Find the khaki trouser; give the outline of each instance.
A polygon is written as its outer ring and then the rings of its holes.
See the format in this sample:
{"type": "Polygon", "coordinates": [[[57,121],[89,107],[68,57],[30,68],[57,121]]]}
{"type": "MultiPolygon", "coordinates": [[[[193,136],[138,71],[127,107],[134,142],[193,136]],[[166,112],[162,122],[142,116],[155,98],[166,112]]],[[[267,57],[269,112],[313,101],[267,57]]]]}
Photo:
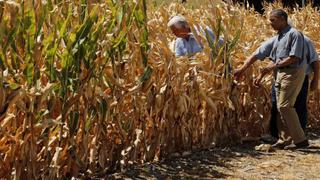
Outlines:
{"type": "Polygon", "coordinates": [[[277,126],[278,124],[280,138],[285,141],[290,141],[292,137],[292,139],[295,144],[306,140],[306,138],[302,128],[299,122],[299,119],[294,107],[295,102],[300,90],[302,86],[305,75],[305,67],[299,68],[291,68],[279,69],[276,76],[276,80],[275,84],[277,103],[277,107],[281,117],[277,119],[277,126]]]}

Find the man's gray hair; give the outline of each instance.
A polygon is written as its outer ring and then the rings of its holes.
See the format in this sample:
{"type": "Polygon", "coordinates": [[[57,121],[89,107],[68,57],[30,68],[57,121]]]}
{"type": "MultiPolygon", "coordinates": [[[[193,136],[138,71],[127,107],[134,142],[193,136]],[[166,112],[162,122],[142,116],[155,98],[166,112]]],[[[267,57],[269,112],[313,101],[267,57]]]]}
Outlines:
{"type": "Polygon", "coordinates": [[[285,18],[286,21],[288,21],[288,14],[282,9],[275,9],[271,11],[270,14],[273,14],[279,17],[281,17],[285,18]]]}
{"type": "Polygon", "coordinates": [[[169,26],[167,27],[171,27],[170,28],[174,26],[175,28],[179,29],[183,27],[185,28],[189,27],[188,23],[184,17],[180,15],[175,15],[177,16],[173,16],[169,21],[167,25],[169,26]]]}

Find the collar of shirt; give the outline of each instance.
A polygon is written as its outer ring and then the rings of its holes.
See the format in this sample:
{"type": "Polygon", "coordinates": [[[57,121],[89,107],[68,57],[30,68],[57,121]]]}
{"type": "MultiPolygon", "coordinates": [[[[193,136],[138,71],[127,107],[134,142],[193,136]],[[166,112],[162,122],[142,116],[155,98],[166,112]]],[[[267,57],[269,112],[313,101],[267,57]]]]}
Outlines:
{"type": "Polygon", "coordinates": [[[190,33],[187,35],[189,35],[188,39],[184,39],[187,41],[190,41],[190,39],[195,39],[194,35],[192,34],[194,33],[190,33]]]}
{"type": "Polygon", "coordinates": [[[283,36],[289,31],[290,31],[291,27],[292,26],[287,26],[287,27],[283,29],[283,30],[278,33],[279,38],[283,36]]]}

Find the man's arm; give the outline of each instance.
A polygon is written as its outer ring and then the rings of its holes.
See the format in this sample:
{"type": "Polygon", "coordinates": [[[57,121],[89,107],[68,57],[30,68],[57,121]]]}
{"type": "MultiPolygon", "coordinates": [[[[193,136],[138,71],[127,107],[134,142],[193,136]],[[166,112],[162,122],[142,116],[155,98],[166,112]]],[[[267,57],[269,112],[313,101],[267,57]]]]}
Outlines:
{"type": "Polygon", "coordinates": [[[243,65],[239,68],[235,70],[234,76],[237,77],[241,76],[246,69],[257,60],[259,59],[262,60],[269,56],[271,52],[275,38],[276,37],[273,37],[263,43],[262,44],[252,55],[248,58],[247,59],[243,65]]]}
{"type": "Polygon", "coordinates": [[[303,34],[297,31],[293,33],[288,37],[291,37],[291,44],[289,44],[290,48],[289,56],[283,60],[281,62],[277,63],[277,67],[283,67],[296,63],[300,60],[304,60],[304,52],[308,51],[307,50],[305,47],[305,40],[303,34]]]}
{"type": "MultiPolygon", "coordinates": [[[[254,85],[258,87],[260,87],[261,83],[262,80],[265,75],[268,74],[269,71],[264,71],[264,69],[261,69],[259,76],[254,80],[254,85]]],[[[268,68],[268,66],[272,66],[274,63],[272,60],[267,66],[268,68]]]]}
{"type": "Polygon", "coordinates": [[[257,59],[258,61],[258,59],[255,55],[251,55],[245,62],[241,67],[235,70],[234,75],[235,77],[239,77],[245,72],[247,68],[251,66],[257,59]]]}
{"type": "Polygon", "coordinates": [[[298,62],[301,58],[294,56],[290,56],[284,59],[284,60],[277,63],[276,64],[277,66],[275,67],[279,68],[287,66],[298,62]]]}
{"type": "MultiPolygon", "coordinates": [[[[261,80],[262,79],[264,75],[277,68],[279,68],[287,66],[291,64],[293,64],[299,61],[301,59],[299,58],[294,56],[290,56],[286,58],[282,61],[276,63],[270,62],[266,67],[261,69],[261,74],[263,74],[262,78],[261,76],[260,82],[261,80]]],[[[258,83],[259,81],[259,80],[257,81],[258,83]]]]}
{"type": "Polygon", "coordinates": [[[271,62],[265,67],[261,69],[261,73],[257,79],[256,79],[254,83],[256,86],[260,86],[261,81],[263,77],[271,71],[277,68],[279,68],[287,66],[291,64],[293,64],[300,60],[300,58],[293,56],[291,56],[282,61],[276,63],[272,62],[271,62]]]}

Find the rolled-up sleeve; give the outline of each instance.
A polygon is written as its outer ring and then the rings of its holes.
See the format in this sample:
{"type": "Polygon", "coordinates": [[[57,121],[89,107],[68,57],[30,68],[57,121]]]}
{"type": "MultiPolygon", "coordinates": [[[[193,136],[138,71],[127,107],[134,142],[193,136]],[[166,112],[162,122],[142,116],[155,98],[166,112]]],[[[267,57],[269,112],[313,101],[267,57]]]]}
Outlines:
{"type": "Polygon", "coordinates": [[[262,44],[253,54],[256,58],[260,60],[264,60],[265,58],[270,56],[273,46],[275,38],[272,38],[268,40],[263,43],[262,44]]]}
{"type": "Polygon", "coordinates": [[[294,56],[300,58],[302,58],[303,47],[304,43],[303,44],[304,40],[304,39],[301,33],[299,32],[295,32],[289,35],[291,35],[291,44],[289,44],[291,48],[290,49],[289,56],[294,56]]]}

